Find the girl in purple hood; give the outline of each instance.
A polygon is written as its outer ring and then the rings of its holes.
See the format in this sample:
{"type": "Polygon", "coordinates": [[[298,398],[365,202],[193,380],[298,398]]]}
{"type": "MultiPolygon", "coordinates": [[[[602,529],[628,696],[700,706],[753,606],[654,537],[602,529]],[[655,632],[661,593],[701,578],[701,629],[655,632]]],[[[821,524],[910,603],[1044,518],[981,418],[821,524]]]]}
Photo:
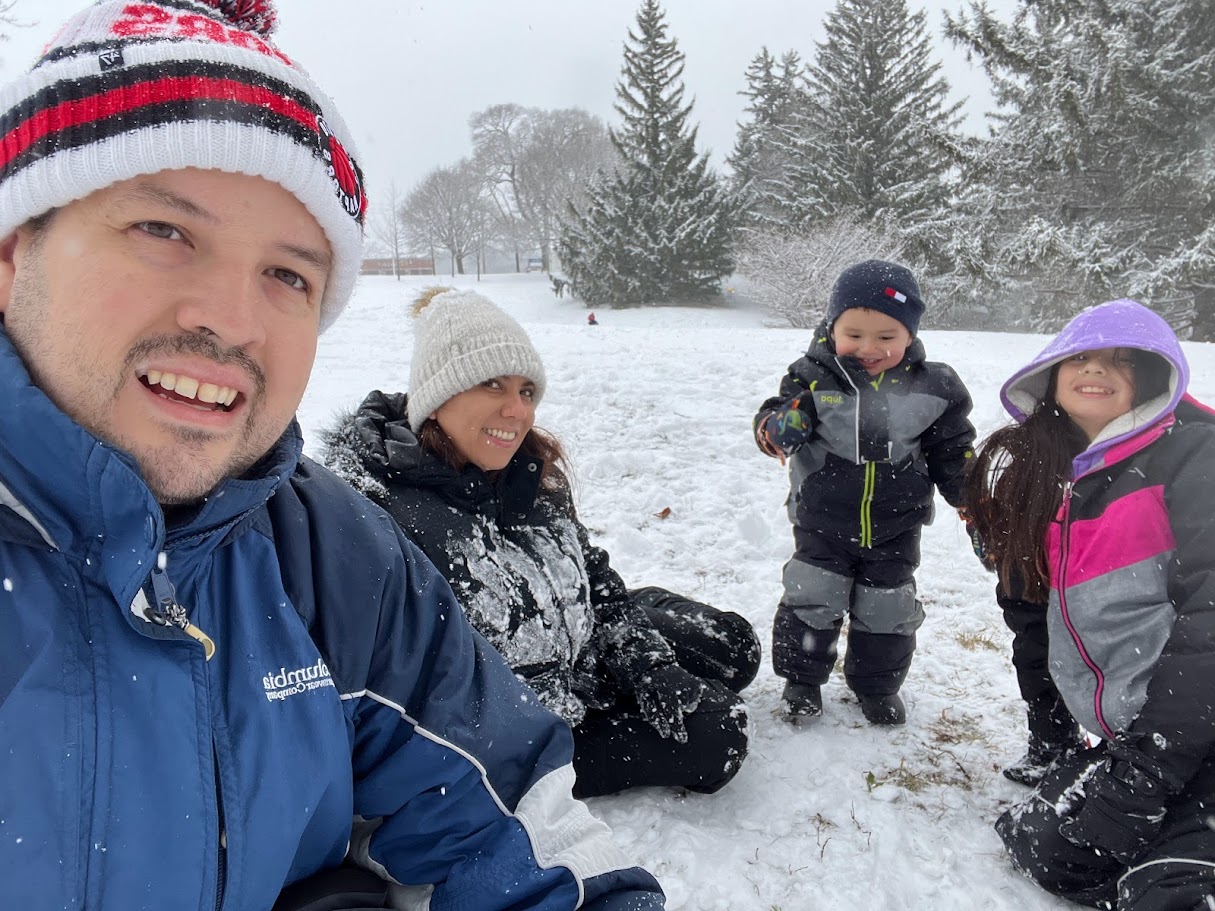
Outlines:
{"type": "Polygon", "coordinates": [[[1017,423],[994,433],[981,447],[968,480],[968,510],[999,578],[998,599],[1014,631],[1013,660],[1030,711],[1029,773],[1009,776],[1037,786],[1030,798],[1001,815],[996,827],[1017,866],[1051,892],[1093,907],[1146,910],[1207,907],[1215,888],[1215,520],[1215,414],[1186,395],[1188,367],[1176,336],[1161,318],[1135,301],[1117,300],[1082,312],[1029,364],[1005,383],[1000,397],[1017,423]],[[1075,722],[1100,742],[1085,749],[1075,722]]]}

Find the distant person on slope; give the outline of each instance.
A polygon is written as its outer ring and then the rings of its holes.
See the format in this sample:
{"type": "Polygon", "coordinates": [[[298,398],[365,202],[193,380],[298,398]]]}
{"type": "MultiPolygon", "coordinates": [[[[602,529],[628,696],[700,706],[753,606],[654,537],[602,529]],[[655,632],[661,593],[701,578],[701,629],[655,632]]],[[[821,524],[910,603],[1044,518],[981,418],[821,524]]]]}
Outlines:
{"type": "Polygon", "coordinates": [[[419,300],[409,395],[371,392],[356,412],[327,434],[325,462],[389,512],[449,580],[473,625],[505,656],[517,675],[574,728],[577,795],[595,796],[644,785],[682,786],[709,793],[722,787],[736,774],[747,752],[747,713],[739,692],[756,676],[760,655],[759,640],[745,618],[655,588],[628,591],[603,550],[592,545],[574,510],[562,449],[554,438],[534,427],[535,409],[545,390],[545,371],[536,350],[518,323],[476,292],[432,289],[419,300]]]}
{"type": "Polygon", "coordinates": [[[974,438],[970,396],[955,372],[945,364],[926,362],[923,344],[916,337],[924,305],[913,273],[899,264],[870,259],[844,269],[834,286],[826,315],[805,355],[789,366],[778,395],[763,402],[754,420],[754,436],[762,452],[789,463],[791,491],[787,509],[794,526],[795,552],[783,569],[784,593],[773,623],[773,663],[777,675],[787,679],[782,698],[788,721],[822,714],[821,690],[836,663],[838,639],[845,615],[850,618],[844,675],[869,723],[894,726],[905,723],[905,707],[898,693],[908,672],[924,616],[915,587],[921,528],[932,517],[934,484],[952,505],[960,506],[964,471],[974,438]]]}
{"type": "Polygon", "coordinates": [[[1045,664],[1072,717],[1103,742],[1094,748],[1060,752],[1031,797],[1003,814],[995,824],[1016,865],[1051,892],[1088,906],[1134,910],[1210,908],[1215,891],[1215,835],[1211,823],[1215,792],[1215,525],[1215,413],[1187,396],[1188,366],[1176,336],[1164,320],[1137,302],[1120,299],[1082,312],[1028,365],[1003,384],[1002,400],[1017,424],[998,431],[982,445],[967,483],[971,517],[998,570],[1002,591],[1018,590],[1027,604],[1043,605],[1036,617],[1040,632],[1014,639],[1014,660],[1019,672],[1045,664]]]}

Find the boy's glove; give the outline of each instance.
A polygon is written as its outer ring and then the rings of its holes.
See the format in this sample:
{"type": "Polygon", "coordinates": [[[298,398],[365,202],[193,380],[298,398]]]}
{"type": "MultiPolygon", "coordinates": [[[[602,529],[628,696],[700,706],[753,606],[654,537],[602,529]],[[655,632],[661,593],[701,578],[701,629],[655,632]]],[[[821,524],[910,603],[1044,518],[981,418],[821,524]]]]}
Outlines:
{"type": "Polygon", "coordinates": [[[1063,821],[1059,828],[1060,834],[1072,844],[1104,853],[1127,865],[1134,863],[1155,839],[1162,825],[1170,792],[1162,780],[1126,760],[1111,756],[1095,768],[1084,784],[1085,802],[1074,815],[1063,821]]]}
{"type": "Polygon", "coordinates": [[[806,391],[758,420],[755,429],[756,438],[761,448],[770,455],[779,456],[791,451],[809,440],[813,435],[817,421],[813,401],[813,392],[806,391]]]}
{"type": "Polygon", "coordinates": [[[687,743],[687,732],[683,716],[695,710],[699,703],[704,689],[704,683],[697,677],[676,664],[668,664],[651,670],[640,679],[634,693],[644,719],[652,725],[662,738],[672,738],[679,743],[687,743]]]}

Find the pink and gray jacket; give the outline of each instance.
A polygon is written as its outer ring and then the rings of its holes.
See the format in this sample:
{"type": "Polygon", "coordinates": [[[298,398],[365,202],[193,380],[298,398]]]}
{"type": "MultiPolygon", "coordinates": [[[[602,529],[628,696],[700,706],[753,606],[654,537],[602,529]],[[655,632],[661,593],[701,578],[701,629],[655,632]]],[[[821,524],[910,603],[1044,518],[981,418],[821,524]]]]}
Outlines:
{"type": "Polygon", "coordinates": [[[1047,537],[1051,590],[1048,614],[1050,672],[1071,713],[1084,728],[1103,738],[1135,739],[1181,782],[1189,780],[1215,744],[1215,482],[1215,412],[1187,396],[1188,366],[1175,334],[1159,316],[1132,300],[1119,300],[1082,312],[1028,365],[1008,380],[1000,392],[1005,408],[1022,422],[1044,395],[1054,365],[1077,353],[1098,348],[1125,347],[1155,352],[1172,367],[1167,391],[1112,422],[1073,462],[1072,479],[1047,537]]]}

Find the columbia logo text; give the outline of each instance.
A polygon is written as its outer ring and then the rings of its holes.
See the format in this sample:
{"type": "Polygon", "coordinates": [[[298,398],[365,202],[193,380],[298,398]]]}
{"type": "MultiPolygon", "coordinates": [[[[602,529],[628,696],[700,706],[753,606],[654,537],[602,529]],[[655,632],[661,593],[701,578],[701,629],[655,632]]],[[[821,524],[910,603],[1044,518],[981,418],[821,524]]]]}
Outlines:
{"type": "Polygon", "coordinates": [[[292,696],[335,685],[325,662],[318,658],[315,664],[289,671],[283,667],[264,676],[262,681],[267,700],[271,702],[284,700],[292,696]]]}

